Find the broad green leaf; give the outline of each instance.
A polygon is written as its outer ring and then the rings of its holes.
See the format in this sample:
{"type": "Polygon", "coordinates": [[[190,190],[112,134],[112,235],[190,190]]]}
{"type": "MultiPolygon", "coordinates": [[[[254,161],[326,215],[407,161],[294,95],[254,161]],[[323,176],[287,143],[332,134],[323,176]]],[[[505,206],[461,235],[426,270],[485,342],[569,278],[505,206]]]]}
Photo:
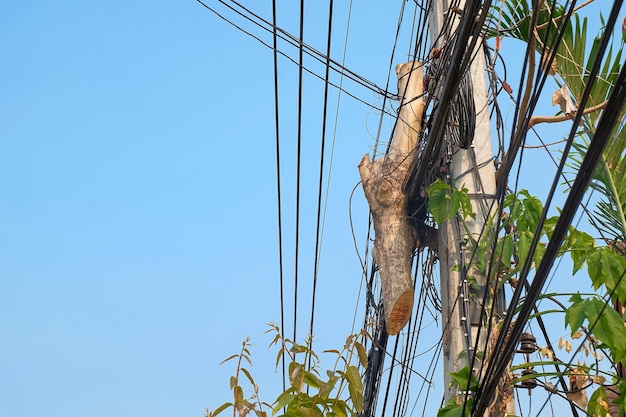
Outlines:
{"type": "Polygon", "coordinates": [[[457,372],[450,372],[451,384],[457,384],[461,390],[477,391],[478,386],[478,382],[474,374],[470,372],[469,366],[466,366],[457,372]]]}
{"type": "Polygon", "coordinates": [[[570,254],[573,261],[573,272],[574,274],[581,269],[588,255],[595,247],[595,241],[592,236],[584,232],[579,231],[572,227],[570,227],[566,243],[570,249],[570,254]]]}
{"type": "Polygon", "coordinates": [[[536,247],[533,259],[534,264],[537,266],[540,264],[543,257],[546,249],[545,244],[540,242],[536,247]]]}
{"type": "Polygon", "coordinates": [[[503,268],[508,269],[511,267],[511,261],[513,257],[514,248],[512,235],[504,235],[498,242],[498,252],[501,262],[503,268]]]}
{"type": "Polygon", "coordinates": [[[613,354],[613,359],[617,362],[622,361],[626,356],[626,328],[620,315],[611,306],[607,306],[604,300],[595,297],[585,301],[585,311],[589,325],[589,331],[601,341],[607,344],[613,354]]]}
{"type": "Polygon", "coordinates": [[[445,406],[439,409],[437,413],[437,417],[463,417],[463,409],[462,405],[457,405],[454,397],[447,402],[445,406]]]}
{"type": "Polygon", "coordinates": [[[280,394],[273,406],[272,415],[273,416],[279,411],[286,406],[292,402],[296,397],[297,396],[292,393],[292,389],[289,389],[280,394]]]}
{"type": "Polygon", "coordinates": [[[305,371],[304,376],[304,382],[309,386],[316,389],[320,388],[323,384],[323,383],[316,375],[311,372],[307,371],[305,371]]]}
{"type": "Polygon", "coordinates": [[[588,269],[590,277],[596,289],[601,285],[605,285],[609,291],[609,293],[613,293],[618,299],[623,300],[626,298],[626,277],[623,276],[626,269],[626,260],[612,249],[608,247],[600,247],[593,251],[588,257],[588,269]]]}
{"type": "Polygon", "coordinates": [[[292,386],[299,389],[303,380],[303,375],[304,369],[303,365],[296,362],[291,362],[289,366],[289,379],[292,386]]]}
{"type": "Polygon", "coordinates": [[[351,365],[347,367],[346,371],[346,375],[348,382],[348,387],[351,399],[355,409],[360,413],[363,409],[364,405],[363,388],[360,374],[356,366],[351,365]]]}
{"type": "Polygon", "coordinates": [[[569,300],[572,304],[568,307],[565,313],[565,324],[570,327],[571,335],[574,335],[575,332],[581,328],[584,321],[586,317],[585,312],[585,301],[581,298],[580,293],[572,296],[569,300]]]}
{"type": "Polygon", "coordinates": [[[348,408],[344,401],[339,400],[341,401],[337,401],[332,404],[332,408],[335,413],[337,417],[347,417],[347,408],[348,408]]]}
{"type": "Polygon", "coordinates": [[[541,201],[535,197],[531,196],[525,189],[520,192],[525,198],[522,201],[524,212],[524,216],[519,219],[518,226],[519,229],[531,232],[536,233],[543,208],[541,201]]]}
{"type": "Polygon", "coordinates": [[[437,180],[427,187],[428,198],[427,203],[429,212],[433,215],[434,220],[438,223],[442,223],[449,218],[449,197],[448,193],[451,188],[448,184],[443,183],[441,180],[437,180]]]}
{"type": "Polygon", "coordinates": [[[527,258],[530,250],[531,243],[533,238],[533,234],[529,231],[525,231],[522,233],[520,233],[518,240],[518,253],[519,265],[523,265],[527,258]]]}
{"type": "Polygon", "coordinates": [[[231,390],[234,389],[235,386],[237,386],[237,377],[233,376],[231,376],[230,379],[230,388],[231,390]]]}
{"type": "Polygon", "coordinates": [[[366,351],[363,345],[358,342],[355,342],[355,346],[357,350],[361,366],[364,368],[367,368],[368,362],[368,356],[366,351]]]}
{"type": "Polygon", "coordinates": [[[461,190],[457,190],[451,187],[450,193],[449,214],[452,217],[460,212],[463,218],[471,217],[474,218],[475,216],[472,210],[471,201],[469,197],[467,188],[462,188],[461,190]]]}
{"type": "Polygon", "coordinates": [[[346,371],[346,375],[348,382],[356,387],[358,391],[362,391],[362,386],[361,377],[357,367],[353,365],[351,365],[347,367],[346,371]]]}
{"type": "Polygon", "coordinates": [[[328,398],[334,387],[339,378],[336,376],[332,376],[328,381],[322,384],[319,390],[319,397],[324,400],[328,399],[328,398]]]}

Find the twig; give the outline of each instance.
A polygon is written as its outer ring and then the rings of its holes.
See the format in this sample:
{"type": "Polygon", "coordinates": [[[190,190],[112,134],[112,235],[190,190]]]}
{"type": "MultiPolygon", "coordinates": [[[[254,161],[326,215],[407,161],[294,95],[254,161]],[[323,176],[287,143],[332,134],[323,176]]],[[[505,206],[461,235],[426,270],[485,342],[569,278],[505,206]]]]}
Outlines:
{"type": "MultiPolygon", "coordinates": [[[[535,125],[541,123],[553,123],[560,122],[572,119],[569,115],[565,114],[554,116],[534,116],[529,119],[528,130],[535,125]]],[[[583,111],[583,115],[598,111],[605,108],[608,102],[609,101],[604,101],[604,102],[592,107],[587,108],[583,111]]]]}

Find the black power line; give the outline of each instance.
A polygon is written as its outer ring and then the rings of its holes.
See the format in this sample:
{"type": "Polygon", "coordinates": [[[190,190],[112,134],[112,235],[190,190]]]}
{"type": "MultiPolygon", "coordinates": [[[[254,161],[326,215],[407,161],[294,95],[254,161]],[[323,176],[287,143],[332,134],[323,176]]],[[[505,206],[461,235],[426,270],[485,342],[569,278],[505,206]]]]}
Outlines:
{"type": "MultiPolygon", "coordinates": [[[[277,15],[276,0],[272,0],[272,20],[274,29],[273,32],[273,70],[274,92],[275,137],[276,159],[277,195],[278,229],[279,274],[280,290],[280,318],[281,316],[280,329],[282,338],[285,339],[284,299],[283,252],[282,210],[281,185],[280,139],[279,96],[278,63],[276,24],[277,15]]],[[[282,377],[283,390],[286,390],[286,373],[285,354],[283,351],[282,360],[282,377]]]]}

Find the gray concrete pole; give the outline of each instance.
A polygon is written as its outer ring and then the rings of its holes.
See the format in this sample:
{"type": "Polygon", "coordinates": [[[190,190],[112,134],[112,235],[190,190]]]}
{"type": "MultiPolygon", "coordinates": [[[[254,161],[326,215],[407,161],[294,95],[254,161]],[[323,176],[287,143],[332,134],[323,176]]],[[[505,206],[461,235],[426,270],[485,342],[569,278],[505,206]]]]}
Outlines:
{"type": "MultiPolygon", "coordinates": [[[[476,215],[475,219],[466,219],[465,226],[459,227],[459,222],[455,220],[448,221],[439,226],[439,252],[443,324],[445,401],[458,395],[458,387],[450,387],[450,373],[458,371],[467,365],[478,336],[479,339],[478,350],[484,351],[486,344],[484,327],[487,323],[483,322],[480,327],[480,317],[475,313],[480,311],[481,295],[471,294],[466,277],[471,276],[481,285],[485,285],[486,277],[480,276],[471,264],[471,247],[467,246],[468,232],[475,241],[480,236],[487,221],[494,213],[497,206],[495,202],[496,185],[486,83],[485,64],[480,41],[470,68],[476,112],[476,126],[473,144],[467,149],[453,148],[449,160],[447,175],[450,182],[457,190],[464,187],[469,190],[473,210],[476,215]]],[[[430,16],[430,37],[436,42],[431,46],[441,48],[447,39],[439,37],[446,13],[449,9],[450,0],[434,0],[430,16]]],[[[507,414],[515,415],[514,402],[510,400],[505,406],[507,414]]],[[[458,25],[460,13],[453,13],[455,21],[453,25],[458,25]]],[[[473,368],[478,369],[480,362],[475,362],[473,368]]],[[[463,10],[464,0],[459,5],[459,10],[463,10]]],[[[497,410],[489,415],[499,415],[497,410]]]]}

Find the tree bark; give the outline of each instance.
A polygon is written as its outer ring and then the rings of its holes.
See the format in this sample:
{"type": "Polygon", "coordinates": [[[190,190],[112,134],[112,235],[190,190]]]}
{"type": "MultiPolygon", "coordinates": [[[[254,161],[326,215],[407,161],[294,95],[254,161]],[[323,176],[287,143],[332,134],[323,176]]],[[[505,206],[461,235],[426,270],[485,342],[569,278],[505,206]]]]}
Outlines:
{"type": "Polygon", "coordinates": [[[401,105],[391,144],[387,155],[372,162],[366,153],[358,167],[365,195],[372,215],[375,233],[374,258],[378,266],[381,282],[387,332],[391,335],[397,335],[410,318],[413,306],[413,284],[411,276],[412,256],[416,243],[415,231],[409,221],[408,197],[403,191],[411,161],[415,156],[424,108],[422,97],[423,89],[423,67],[418,61],[397,65],[398,87],[401,105]]]}

